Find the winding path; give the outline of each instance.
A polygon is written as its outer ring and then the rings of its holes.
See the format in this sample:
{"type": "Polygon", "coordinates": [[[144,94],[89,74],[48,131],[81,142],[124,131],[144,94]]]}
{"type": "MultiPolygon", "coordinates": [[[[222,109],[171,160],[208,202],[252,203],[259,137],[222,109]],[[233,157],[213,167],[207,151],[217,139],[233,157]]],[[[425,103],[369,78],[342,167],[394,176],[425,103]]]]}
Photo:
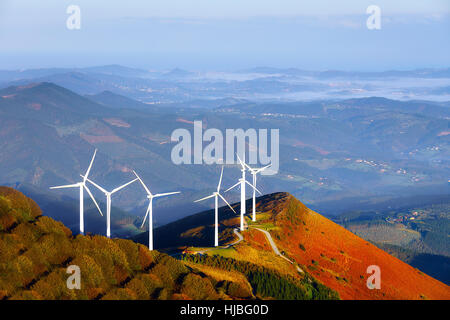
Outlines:
{"type": "MultiPolygon", "coordinates": [[[[274,241],[272,237],[268,231],[255,227],[250,227],[253,229],[255,229],[263,233],[271,246],[274,253],[289,262],[289,263],[294,264],[294,262],[289,259],[282,254],[279,250],[274,241]]],[[[234,233],[238,238],[239,239],[225,246],[216,247],[212,248],[204,249],[206,250],[197,251],[198,253],[203,254],[206,252],[213,250],[220,249],[226,249],[238,244],[239,243],[243,241],[244,239],[238,228],[234,228],[233,231],[234,233]]],[[[298,266],[296,266],[297,271],[303,274],[303,270],[298,266]]],[[[244,227],[250,228],[248,225],[244,227]]]]}
{"type": "MultiPolygon", "coordinates": [[[[295,263],[283,255],[281,253],[277,247],[273,239],[268,231],[258,228],[254,227],[252,228],[255,229],[265,234],[265,235],[275,254],[281,257],[289,262],[289,263],[293,264],[295,263]]],[[[303,270],[298,266],[296,266],[298,272],[303,273],[303,270]]]]}
{"type": "Polygon", "coordinates": [[[235,233],[238,238],[238,240],[228,245],[227,248],[235,245],[239,243],[244,240],[244,239],[241,233],[240,234],[238,228],[234,228],[233,232],[235,233]]]}

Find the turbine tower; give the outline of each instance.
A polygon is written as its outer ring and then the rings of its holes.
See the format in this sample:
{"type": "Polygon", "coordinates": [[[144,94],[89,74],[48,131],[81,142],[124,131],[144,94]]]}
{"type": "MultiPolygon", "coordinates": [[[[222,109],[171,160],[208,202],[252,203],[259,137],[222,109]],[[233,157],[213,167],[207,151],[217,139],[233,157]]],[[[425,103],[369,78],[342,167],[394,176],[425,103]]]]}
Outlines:
{"type": "Polygon", "coordinates": [[[256,175],[261,172],[270,167],[273,164],[270,164],[264,167],[258,168],[252,168],[246,164],[244,163],[252,175],[253,181],[253,186],[255,186],[255,188],[253,190],[253,197],[252,202],[253,208],[252,217],[252,221],[255,222],[256,220],[256,178],[257,180],[256,175]]]}
{"type": "Polygon", "coordinates": [[[113,194],[124,188],[134,182],[138,180],[136,179],[135,179],[121,186],[116,188],[111,191],[108,191],[101,187],[99,185],[87,178],[86,180],[92,184],[98,189],[104,193],[106,197],[107,217],[107,230],[106,234],[109,239],[111,235],[111,198],[112,194],[113,194]]]}
{"type": "Polygon", "coordinates": [[[226,190],[225,192],[227,192],[232,189],[238,186],[240,186],[241,195],[240,216],[240,230],[244,232],[244,216],[246,212],[246,202],[245,185],[246,183],[253,188],[254,192],[256,191],[261,194],[261,192],[253,185],[246,181],[245,174],[245,170],[246,164],[237,156],[241,165],[242,169],[241,168],[242,174],[242,178],[240,178],[236,184],[226,190]]]}
{"type": "Polygon", "coordinates": [[[222,195],[220,194],[220,190],[223,174],[223,167],[222,165],[221,173],[219,181],[217,188],[217,191],[212,193],[211,195],[195,201],[193,202],[198,202],[203,201],[210,198],[215,198],[215,245],[217,248],[218,244],[218,223],[219,225],[218,218],[218,197],[220,197],[230,208],[234,213],[236,213],[235,211],[222,195]]]}
{"type": "Polygon", "coordinates": [[[153,250],[153,208],[152,210],[153,203],[153,199],[159,197],[167,196],[181,193],[179,191],[175,192],[164,193],[158,194],[152,194],[141,178],[139,177],[135,171],[133,171],[135,175],[140,182],[144,188],[147,194],[147,198],[149,199],[149,204],[143,221],[141,227],[142,228],[145,222],[148,215],[150,215],[149,218],[149,250],[153,250]]]}
{"type": "Polygon", "coordinates": [[[50,187],[50,189],[75,188],[79,188],[80,205],[79,205],[80,227],[80,234],[84,234],[84,189],[88,193],[90,197],[93,201],[97,208],[101,216],[103,216],[102,212],[100,208],[88,187],[86,186],[86,182],[92,166],[96,155],[97,149],[95,149],[94,154],[92,158],[89,166],[84,176],[83,181],[80,182],[75,184],[67,185],[60,186],[50,187]]]}

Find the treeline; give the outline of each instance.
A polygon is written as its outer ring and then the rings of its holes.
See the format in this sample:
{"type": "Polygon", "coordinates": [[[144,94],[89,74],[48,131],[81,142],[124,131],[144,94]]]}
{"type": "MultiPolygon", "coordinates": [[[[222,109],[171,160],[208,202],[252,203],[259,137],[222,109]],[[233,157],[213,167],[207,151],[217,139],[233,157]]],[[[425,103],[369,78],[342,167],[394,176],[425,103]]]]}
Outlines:
{"type": "Polygon", "coordinates": [[[311,277],[307,275],[301,280],[279,274],[278,272],[249,262],[237,260],[216,255],[212,256],[206,255],[196,255],[186,254],[182,256],[182,260],[198,264],[202,264],[228,271],[236,271],[244,274],[251,285],[255,295],[264,298],[273,298],[283,300],[308,300],[339,299],[338,293],[321,284],[311,277]]]}

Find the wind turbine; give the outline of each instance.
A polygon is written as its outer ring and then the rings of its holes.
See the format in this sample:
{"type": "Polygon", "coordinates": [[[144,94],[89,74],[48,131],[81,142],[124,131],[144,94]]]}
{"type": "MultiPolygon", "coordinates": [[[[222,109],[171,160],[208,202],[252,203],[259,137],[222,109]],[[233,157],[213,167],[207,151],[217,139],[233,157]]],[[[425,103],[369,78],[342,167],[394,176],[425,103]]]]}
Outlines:
{"type": "Polygon", "coordinates": [[[147,198],[149,199],[149,204],[143,221],[141,227],[142,228],[145,222],[148,215],[150,214],[149,219],[149,250],[153,250],[153,211],[152,207],[153,203],[153,199],[159,197],[167,196],[180,193],[179,191],[175,192],[164,193],[158,194],[152,194],[148,188],[137,174],[135,171],[133,171],[135,175],[140,182],[144,188],[147,194],[147,198]]]}
{"type": "Polygon", "coordinates": [[[255,187],[253,190],[253,196],[252,205],[253,203],[252,221],[255,222],[256,220],[256,176],[259,173],[270,167],[273,164],[270,164],[264,167],[258,168],[252,168],[246,164],[244,163],[252,175],[253,179],[253,186],[255,187]]]}
{"type": "Polygon", "coordinates": [[[221,173],[217,189],[217,191],[212,193],[211,195],[195,201],[193,202],[198,202],[206,200],[210,198],[215,198],[215,245],[217,248],[218,244],[218,197],[220,197],[230,208],[234,213],[236,213],[235,211],[222,195],[220,194],[220,190],[223,174],[223,165],[222,167],[221,173]]]}
{"type": "Polygon", "coordinates": [[[238,155],[237,156],[237,157],[241,165],[242,177],[243,178],[240,178],[236,184],[226,190],[225,192],[227,192],[232,189],[240,185],[241,194],[241,198],[240,213],[241,214],[240,227],[241,231],[244,231],[244,216],[246,212],[246,200],[245,185],[246,183],[254,189],[254,193],[256,189],[256,191],[261,194],[261,192],[253,185],[246,181],[245,172],[246,164],[240,159],[238,155]]]}
{"type": "Polygon", "coordinates": [[[124,188],[137,180],[138,179],[135,179],[123,185],[112,190],[113,191],[108,191],[101,187],[90,179],[86,178],[87,181],[94,185],[94,186],[105,194],[107,201],[106,200],[107,214],[107,230],[106,234],[109,239],[111,235],[111,227],[110,229],[111,223],[111,198],[112,194],[113,194],[124,188]]]}
{"type": "Polygon", "coordinates": [[[102,212],[100,208],[88,187],[86,186],[86,182],[92,166],[96,155],[97,149],[95,149],[94,154],[92,158],[89,166],[82,181],[78,183],[69,185],[50,187],[50,189],[74,188],[79,188],[80,206],[79,205],[80,225],[80,234],[84,234],[84,190],[87,190],[86,191],[95,204],[101,216],[103,216],[102,212]]]}

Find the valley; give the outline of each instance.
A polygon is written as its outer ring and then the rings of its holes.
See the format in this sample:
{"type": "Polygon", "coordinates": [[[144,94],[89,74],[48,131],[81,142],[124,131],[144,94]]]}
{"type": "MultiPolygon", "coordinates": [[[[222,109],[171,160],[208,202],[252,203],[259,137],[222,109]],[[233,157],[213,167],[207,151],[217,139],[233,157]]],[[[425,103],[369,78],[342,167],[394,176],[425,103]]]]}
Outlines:
{"type": "Polygon", "coordinates": [[[420,269],[448,284],[449,280],[450,260],[450,242],[448,238],[450,222],[449,209],[449,196],[435,196],[433,201],[430,196],[427,200],[433,203],[414,204],[404,205],[400,207],[381,210],[361,211],[355,211],[340,215],[334,220],[349,230],[415,267],[420,269]]]}
{"type": "MultiPolygon", "coordinates": [[[[0,157],[0,180],[2,184],[30,190],[37,189],[42,193],[50,186],[76,181],[76,170],[88,161],[90,150],[99,148],[99,162],[94,178],[107,185],[115,185],[130,178],[131,169],[140,169],[144,178],[163,190],[177,189],[183,191],[184,199],[161,200],[160,204],[164,213],[155,218],[158,226],[182,218],[177,208],[184,207],[183,214],[192,214],[202,209],[202,205],[195,205],[190,202],[212,185],[208,183],[217,173],[217,167],[201,165],[176,165],[168,159],[176,143],[169,138],[175,129],[193,130],[192,122],[201,120],[206,129],[215,128],[224,132],[228,128],[280,129],[280,170],[277,175],[264,177],[261,181],[264,193],[287,191],[300,198],[314,208],[329,215],[345,212],[345,202],[355,204],[355,199],[394,197],[400,194],[413,196],[433,193],[447,194],[449,190],[448,181],[448,135],[442,135],[448,128],[449,109],[435,102],[407,102],[376,98],[351,99],[337,103],[333,101],[305,102],[255,103],[242,102],[238,104],[214,109],[182,107],[153,107],[124,96],[106,94],[96,98],[80,95],[52,83],[34,83],[26,86],[5,88],[0,91],[1,139],[4,152],[0,157]],[[273,118],[267,114],[276,110],[284,114],[301,115],[301,118],[273,118]],[[172,172],[166,177],[162,172],[172,172]],[[328,206],[334,201],[340,204],[328,206]],[[398,131],[399,126],[407,131],[398,131]]],[[[122,209],[136,214],[146,209],[137,189],[133,187],[117,198],[115,203],[122,209]]],[[[232,164],[228,169],[239,174],[232,164]]]]}

